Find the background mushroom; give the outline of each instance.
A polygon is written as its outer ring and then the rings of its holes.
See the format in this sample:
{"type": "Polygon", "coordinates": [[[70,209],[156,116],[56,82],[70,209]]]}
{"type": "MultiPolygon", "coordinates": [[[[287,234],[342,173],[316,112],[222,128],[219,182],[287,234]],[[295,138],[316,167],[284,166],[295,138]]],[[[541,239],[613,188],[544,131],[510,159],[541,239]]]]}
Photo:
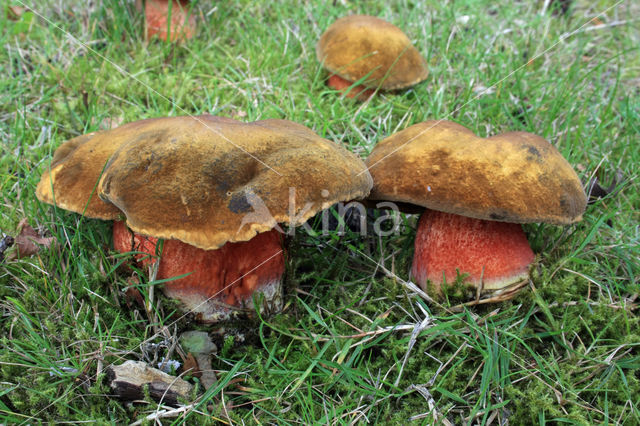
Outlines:
{"type": "Polygon", "coordinates": [[[430,209],[421,217],[416,237],[412,276],[424,289],[429,279],[438,292],[443,281],[450,283],[456,279],[457,270],[468,275],[467,282],[483,290],[493,291],[503,289],[527,277],[529,264],[535,259],[519,223],[535,222],[568,224],[580,221],[586,206],[586,197],[579,179],[570,165],[554,147],[541,137],[525,132],[511,132],[487,138],[479,138],[467,128],[449,121],[426,121],[412,126],[381,141],[372,151],[366,162],[374,180],[374,187],[369,198],[375,200],[388,200],[414,204],[430,209]]]}
{"type": "Polygon", "coordinates": [[[179,41],[192,38],[195,34],[196,30],[196,19],[189,0],[145,0],[144,4],[145,20],[145,38],[149,39],[155,36],[164,41],[179,41]]]}
{"type": "Polygon", "coordinates": [[[426,62],[404,33],[397,27],[379,18],[365,15],[351,15],[337,20],[323,33],[316,46],[316,54],[318,59],[331,74],[328,81],[329,86],[345,92],[347,96],[365,98],[371,95],[376,88],[387,90],[403,89],[414,85],[426,79],[428,72],[426,62]],[[361,82],[361,85],[349,89],[355,82],[361,82]]]}
{"type": "Polygon", "coordinates": [[[96,192],[101,198],[90,211],[93,217],[108,219],[124,215],[131,232],[121,223],[114,225],[114,247],[122,252],[139,251],[138,259],[145,263],[155,261],[142,253],[155,255],[157,238],[166,239],[155,279],[162,280],[187,274],[182,278],[166,283],[163,288],[168,296],[177,298],[203,321],[214,321],[227,318],[234,312],[252,310],[255,292],[262,292],[267,309],[276,310],[281,306],[281,279],[284,268],[282,238],[274,228],[280,223],[298,227],[319,211],[337,202],[367,196],[373,182],[361,160],[340,146],[320,137],[304,126],[284,120],[267,120],[249,123],[205,115],[197,117],[176,117],[139,121],[113,130],[63,144],[55,156],[50,173],[44,174],[38,189],[38,196],[41,200],[82,212],[99,178],[96,192]],[[67,183],[72,177],[85,183],[72,189],[85,193],[69,195],[67,183]],[[93,155],[91,164],[83,163],[87,153],[93,155]],[[77,202],[62,204],[58,201],[78,198],[77,202]],[[108,211],[102,216],[93,212],[102,208],[108,211]],[[98,165],[110,157],[106,166],[98,165]]]}

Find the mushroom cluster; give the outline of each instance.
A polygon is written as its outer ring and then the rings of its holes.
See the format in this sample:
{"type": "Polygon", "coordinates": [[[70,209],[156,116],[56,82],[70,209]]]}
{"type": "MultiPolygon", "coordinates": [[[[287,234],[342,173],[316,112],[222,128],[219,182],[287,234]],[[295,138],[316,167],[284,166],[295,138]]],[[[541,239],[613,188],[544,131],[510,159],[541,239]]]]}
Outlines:
{"type": "MultiPolygon", "coordinates": [[[[580,220],[587,200],[577,175],[558,151],[543,138],[526,132],[513,132],[482,139],[463,126],[449,121],[429,121],[414,125],[379,142],[364,164],[357,156],[299,124],[284,120],[268,120],[246,123],[206,114],[198,117],[157,118],[133,122],[108,131],[83,135],[60,145],[36,189],[39,200],[94,218],[114,221],[113,244],[119,252],[133,252],[139,265],[157,265],[156,279],[164,281],[164,293],[179,300],[203,321],[215,321],[258,308],[276,312],[282,305],[282,278],[286,264],[279,224],[295,227],[334,203],[367,197],[372,188],[369,199],[399,202],[424,208],[415,240],[415,252],[411,274],[424,289],[432,282],[436,293],[460,276],[480,292],[500,292],[527,278],[534,255],[520,224],[534,222],[569,224],[580,220]],[[256,293],[262,293],[262,305],[255,307],[256,293]]],[[[354,14],[337,20],[322,34],[316,46],[316,57],[330,73],[328,84],[352,97],[367,98],[377,90],[401,90],[427,79],[427,63],[401,29],[379,18],[354,14]]],[[[170,8],[176,21],[159,25],[170,29],[175,24],[175,36],[191,36],[179,33],[191,17],[188,2],[181,0],[155,0],[146,2],[149,31],[156,16],[165,18],[170,8]]]]}
{"type": "Polygon", "coordinates": [[[429,280],[438,294],[443,283],[454,283],[459,273],[468,274],[465,281],[482,291],[500,291],[528,277],[528,270],[534,256],[520,223],[543,222],[565,225],[580,221],[586,206],[586,197],[580,181],[570,165],[557,150],[543,138],[527,132],[510,132],[486,138],[477,137],[470,129],[450,121],[427,121],[409,127],[379,142],[365,162],[375,182],[369,199],[395,201],[427,208],[420,220],[415,241],[415,253],[411,272],[414,279],[425,289],[429,280]]]}
{"type": "Polygon", "coordinates": [[[366,197],[372,185],[372,180],[362,161],[347,150],[319,136],[305,126],[284,120],[266,120],[249,123],[207,115],[195,117],[174,117],[143,120],[127,124],[112,130],[80,136],[61,145],[55,153],[50,169],[43,174],[36,193],[39,200],[94,218],[117,221],[113,230],[114,247],[121,252],[137,251],[137,259],[144,264],[155,262],[156,253],[161,256],[156,279],[163,280],[180,277],[163,285],[165,294],[181,301],[188,311],[196,313],[202,321],[215,321],[227,318],[235,312],[252,310],[256,292],[262,293],[266,309],[276,311],[281,307],[282,275],[284,271],[284,254],[281,235],[276,231],[280,223],[293,227],[301,225],[318,212],[340,201],[366,197]],[[165,239],[162,252],[158,254],[158,239],[165,239]]]}

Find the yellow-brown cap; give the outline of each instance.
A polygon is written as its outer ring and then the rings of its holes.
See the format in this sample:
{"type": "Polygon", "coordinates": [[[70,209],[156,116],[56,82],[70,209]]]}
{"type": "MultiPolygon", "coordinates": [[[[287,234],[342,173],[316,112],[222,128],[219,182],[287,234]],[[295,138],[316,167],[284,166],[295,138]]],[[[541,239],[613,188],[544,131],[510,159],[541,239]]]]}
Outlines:
{"type": "Polygon", "coordinates": [[[486,138],[477,137],[471,130],[450,121],[427,121],[412,126],[379,142],[365,162],[375,182],[369,199],[406,202],[441,211],[479,219],[521,223],[541,222],[568,224],[579,221],[586,207],[586,196],[579,179],[572,167],[553,146],[541,137],[525,132],[510,132],[486,138]]]}
{"type": "Polygon", "coordinates": [[[325,68],[345,79],[354,82],[365,77],[364,85],[368,87],[379,87],[385,90],[393,90],[406,88],[425,80],[429,72],[426,62],[404,33],[397,27],[379,18],[365,15],[351,15],[337,20],[323,33],[316,46],[316,56],[325,68]]]}
{"type": "Polygon", "coordinates": [[[36,195],[39,200],[93,218],[107,220],[112,220],[118,217],[121,213],[115,206],[100,199],[95,191],[99,179],[108,160],[113,153],[124,144],[132,141],[132,135],[141,136],[154,127],[157,119],[149,119],[126,124],[110,131],[95,132],[79,136],[63,143],[55,152],[49,169],[45,170],[36,189],[36,195]]]}
{"type": "Polygon", "coordinates": [[[203,249],[215,249],[230,241],[245,241],[282,223],[294,226],[303,224],[311,216],[337,202],[367,196],[373,181],[358,157],[336,144],[322,138],[306,127],[286,120],[268,120],[246,123],[206,115],[197,117],[178,117],[159,119],[153,129],[143,133],[130,135],[132,142],[122,146],[110,159],[98,187],[99,197],[119,208],[126,216],[128,226],[136,232],[160,238],[177,239],[203,249]]]}

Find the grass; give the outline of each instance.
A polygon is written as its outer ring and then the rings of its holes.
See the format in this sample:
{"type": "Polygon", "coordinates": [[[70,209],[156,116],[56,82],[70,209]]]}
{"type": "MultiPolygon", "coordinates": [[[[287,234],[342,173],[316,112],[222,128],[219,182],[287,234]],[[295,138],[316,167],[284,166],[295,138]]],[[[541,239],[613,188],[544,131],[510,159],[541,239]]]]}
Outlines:
{"type": "Polygon", "coordinates": [[[606,187],[619,173],[618,192],[590,204],[581,224],[563,228],[542,224],[524,226],[538,259],[528,288],[511,301],[455,310],[456,295],[443,304],[430,304],[403,286],[410,263],[416,217],[405,217],[400,235],[364,239],[352,234],[313,237],[297,234],[288,253],[286,306],[283,313],[238,326],[210,328],[220,350],[213,362],[220,382],[169,422],[212,423],[348,423],[352,422],[490,424],[499,423],[639,424],[640,420],[640,331],[637,307],[639,264],[640,65],[638,5],[628,1],[573,2],[565,15],[544,2],[409,1],[321,2],[198,2],[195,8],[200,24],[198,36],[182,46],[143,41],[142,19],[132,4],[106,0],[99,2],[43,2],[14,22],[0,15],[0,81],[1,189],[0,230],[12,236],[22,217],[58,239],[59,245],[28,258],[0,263],[0,423],[73,422],[90,421],[118,423],[140,421],[169,409],[149,400],[130,405],[111,397],[104,383],[104,367],[130,359],[151,360],[177,355],[169,350],[180,331],[199,327],[185,319],[178,321],[173,303],[149,291],[147,275],[138,271],[151,312],[128,308],[123,292],[129,274],[118,266],[124,261],[110,250],[110,225],[40,204],[33,192],[57,145],[77,135],[148,117],[208,113],[246,120],[285,118],[300,123],[365,157],[377,141],[416,122],[447,117],[484,136],[513,129],[544,135],[569,160],[585,183],[596,176],[606,187]],[[431,73],[427,81],[406,92],[380,95],[363,104],[339,96],[324,85],[326,77],[315,58],[314,43],[333,20],[350,12],[377,15],[401,27],[428,61],[431,73]],[[384,274],[381,265],[398,275],[384,274]]]}

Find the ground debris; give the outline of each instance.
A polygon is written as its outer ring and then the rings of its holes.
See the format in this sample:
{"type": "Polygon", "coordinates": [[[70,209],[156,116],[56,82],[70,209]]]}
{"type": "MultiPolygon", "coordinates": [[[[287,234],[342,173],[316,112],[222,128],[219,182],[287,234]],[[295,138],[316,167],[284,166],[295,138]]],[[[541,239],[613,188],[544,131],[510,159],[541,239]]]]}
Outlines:
{"type": "Polygon", "coordinates": [[[4,255],[5,251],[11,247],[14,243],[14,238],[10,236],[4,236],[0,242],[0,262],[2,262],[3,261],[5,256],[4,255]]]}
{"type": "Polygon", "coordinates": [[[16,21],[20,19],[25,12],[29,10],[28,8],[22,6],[12,5],[6,7],[6,16],[9,20],[16,21]]]}
{"type": "Polygon", "coordinates": [[[624,175],[621,170],[617,170],[614,178],[611,184],[606,188],[600,185],[600,182],[597,176],[594,176],[589,182],[587,186],[588,204],[592,204],[599,200],[608,196],[609,195],[613,195],[619,191],[622,186],[621,184],[624,180],[624,175]]]}
{"type": "MultiPolygon", "coordinates": [[[[55,237],[46,237],[40,236],[36,230],[28,224],[28,218],[23,218],[18,225],[18,235],[13,240],[14,249],[8,252],[6,256],[7,260],[13,260],[34,255],[43,247],[48,248],[55,244],[56,240],[55,237]]],[[[0,247],[0,252],[2,251],[0,247]]]]}
{"type": "Polygon", "coordinates": [[[203,386],[206,390],[217,384],[217,378],[211,364],[211,358],[217,351],[217,346],[212,342],[208,333],[200,331],[186,331],[180,337],[180,341],[182,346],[188,353],[187,361],[185,361],[185,371],[188,367],[193,370],[189,374],[199,378],[203,386]]]}
{"type": "Polygon", "coordinates": [[[148,365],[143,362],[130,360],[120,365],[115,365],[111,366],[106,369],[107,379],[112,390],[121,398],[129,400],[143,399],[145,394],[145,385],[148,386],[148,393],[153,399],[169,405],[178,405],[178,399],[189,400],[194,386],[179,377],[172,376],[148,365]]]}

